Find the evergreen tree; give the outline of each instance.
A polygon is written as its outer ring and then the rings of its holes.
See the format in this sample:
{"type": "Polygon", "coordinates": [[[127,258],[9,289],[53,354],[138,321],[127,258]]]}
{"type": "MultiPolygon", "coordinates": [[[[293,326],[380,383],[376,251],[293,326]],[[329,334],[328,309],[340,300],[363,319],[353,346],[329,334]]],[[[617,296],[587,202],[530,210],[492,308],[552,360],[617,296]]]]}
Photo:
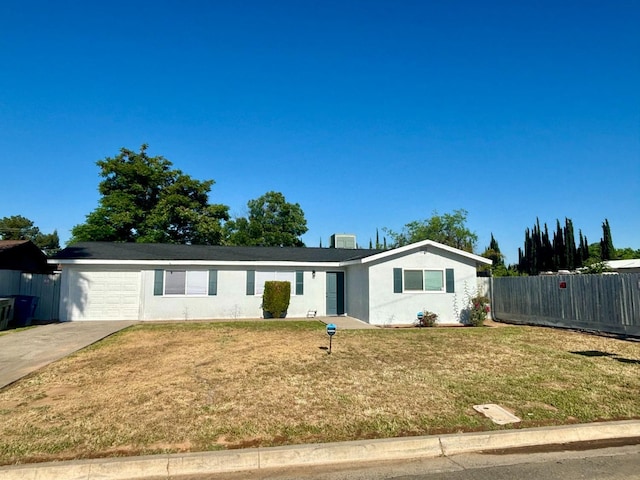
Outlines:
{"type": "Polygon", "coordinates": [[[376,238],[375,247],[376,249],[380,249],[381,247],[379,239],[379,232],[377,227],[376,230],[376,238]]]}
{"type": "Polygon", "coordinates": [[[548,225],[544,223],[544,229],[540,225],[538,217],[532,229],[525,229],[524,247],[518,249],[518,260],[517,269],[521,274],[536,275],[544,271],[556,271],[560,269],[573,269],[583,264],[582,258],[586,253],[588,257],[588,245],[580,230],[580,247],[576,249],[574,230],[572,221],[566,217],[564,228],[556,219],[556,229],[550,241],[548,225]]]}
{"type": "Polygon", "coordinates": [[[504,257],[501,252],[498,243],[491,232],[491,238],[489,246],[485,250],[482,254],[483,257],[490,259],[493,263],[492,267],[495,269],[497,266],[504,265],[504,257]]]}
{"type": "Polygon", "coordinates": [[[566,269],[566,255],[564,233],[561,227],[559,220],[557,219],[556,233],[554,233],[553,242],[552,270],[556,271],[560,269],[566,269]]]}
{"type": "Polygon", "coordinates": [[[615,250],[612,239],[611,234],[609,223],[606,218],[602,226],[603,232],[603,236],[600,243],[601,247],[601,258],[603,261],[610,260],[615,258],[615,250]]]}

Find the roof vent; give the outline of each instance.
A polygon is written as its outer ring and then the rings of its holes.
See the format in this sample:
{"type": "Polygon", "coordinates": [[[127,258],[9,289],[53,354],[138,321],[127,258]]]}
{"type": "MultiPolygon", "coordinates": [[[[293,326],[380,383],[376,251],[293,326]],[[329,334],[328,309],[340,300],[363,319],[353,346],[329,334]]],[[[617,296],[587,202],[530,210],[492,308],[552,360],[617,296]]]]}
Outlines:
{"type": "Polygon", "coordinates": [[[356,236],[352,234],[333,234],[330,238],[330,248],[354,249],[358,248],[357,247],[356,240],[356,236]]]}

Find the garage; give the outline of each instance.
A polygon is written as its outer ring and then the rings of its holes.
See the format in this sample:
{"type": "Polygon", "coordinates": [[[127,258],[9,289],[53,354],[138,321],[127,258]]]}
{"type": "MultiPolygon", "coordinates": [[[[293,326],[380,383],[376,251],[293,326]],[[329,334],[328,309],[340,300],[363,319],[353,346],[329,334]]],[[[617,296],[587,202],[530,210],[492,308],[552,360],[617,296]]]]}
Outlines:
{"type": "Polygon", "coordinates": [[[137,320],[139,316],[140,282],[140,271],[111,270],[104,271],[82,271],[70,268],[67,287],[68,297],[67,313],[69,313],[68,320],[137,320]]]}

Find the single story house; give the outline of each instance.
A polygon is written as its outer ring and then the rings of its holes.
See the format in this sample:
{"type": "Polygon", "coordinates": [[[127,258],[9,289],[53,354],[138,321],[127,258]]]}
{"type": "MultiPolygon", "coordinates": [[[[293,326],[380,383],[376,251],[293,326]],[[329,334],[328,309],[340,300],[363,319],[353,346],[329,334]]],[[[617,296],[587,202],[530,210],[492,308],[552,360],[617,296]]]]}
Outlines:
{"type": "Polygon", "coordinates": [[[629,259],[625,260],[610,260],[605,262],[608,268],[615,272],[622,273],[640,273],[640,259],[629,259]]]}
{"type": "Polygon", "coordinates": [[[268,280],[288,280],[292,287],[288,317],[348,315],[376,325],[408,324],[415,320],[417,312],[424,309],[438,313],[440,323],[460,323],[462,313],[477,290],[476,267],[480,264],[491,264],[491,260],[428,240],[389,250],[330,248],[245,247],[130,243],[84,242],[68,246],[49,261],[61,268],[60,320],[170,320],[259,318],[263,314],[261,305],[264,282],[268,280]]]}

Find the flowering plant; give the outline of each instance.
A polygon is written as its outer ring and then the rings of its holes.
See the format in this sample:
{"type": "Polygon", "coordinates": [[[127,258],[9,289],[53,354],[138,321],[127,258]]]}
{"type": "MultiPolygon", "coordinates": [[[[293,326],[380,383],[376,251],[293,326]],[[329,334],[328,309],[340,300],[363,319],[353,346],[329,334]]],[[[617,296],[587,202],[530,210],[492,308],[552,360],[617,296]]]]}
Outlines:
{"type": "Polygon", "coordinates": [[[418,317],[417,326],[422,327],[433,327],[435,324],[438,316],[436,313],[428,311],[429,310],[424,309],[422,313],[424,314],[420,317],[418,317]]]}
{"type": "Polygon", "coordinates": [[[472,326],[482,326],[487,317],[487,315],[490,311],[490,303],[489,299],[485,296],[477,296],[470,300],[469,324],[472,326]]]}

